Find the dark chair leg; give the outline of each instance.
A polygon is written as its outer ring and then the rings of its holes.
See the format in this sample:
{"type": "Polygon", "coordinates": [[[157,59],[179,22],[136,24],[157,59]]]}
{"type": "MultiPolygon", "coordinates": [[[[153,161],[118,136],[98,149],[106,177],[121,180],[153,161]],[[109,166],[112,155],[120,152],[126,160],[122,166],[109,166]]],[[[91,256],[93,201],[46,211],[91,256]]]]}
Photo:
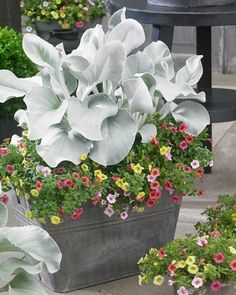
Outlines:
{"type": "Polygon", "coordinates": [[[174,27],[172,26],[165,26],[153,25],[152,36],[152,41],[156,41],[159,40],[163,41],[168,46],[171,51],[172,47],[173,37],[174,27]]]}

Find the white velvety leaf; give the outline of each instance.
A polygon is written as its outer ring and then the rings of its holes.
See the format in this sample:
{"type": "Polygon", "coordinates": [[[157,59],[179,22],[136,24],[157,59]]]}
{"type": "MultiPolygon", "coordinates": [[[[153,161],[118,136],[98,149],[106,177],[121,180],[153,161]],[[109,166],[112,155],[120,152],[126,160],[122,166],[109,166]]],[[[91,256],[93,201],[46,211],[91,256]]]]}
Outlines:
{"type": "Polygon", "coordinates": [[[32,34],[28,33],[24,35],[23,42],[23,47],[24,51],[26,54],[31,60],[33,62],[37,65],[44,67],[51,67],[57,70],[61,67],[62,59],[60,58],[58,50],[52,45],[39,37],[39,36],[32,34]]]}
{"type": "Polygon", "coordinates": [[[171,112],[174,118],[177,122],[184,122],[187,126],[187,132],[192,135],[195,136],[199,135],[208,124],[210,124],[210,118],[209,114],[205,108],[205,107],[198,103],[189,101],[185,101],[181,103],[174,109],[171,112]]]}
{"type": "Polygon", "coordinates": [[[26,110],[18,110],[14,115],[14,119],[18,122],[18,126],[22,127],[24,129],[28,129],[27,121],[26,110]]]}
{"type": "Polygon", "coordinates": [[[167,45],[161,41],[156,41],[158,42],[153,42],[145,48],[143,52],[151,59],[155,67],[155,72],[156,76],[166,77],[166,78],[170,80],[174,77],[174,67],[172,57],[169,49],[167,45]]]}
{"type": "Polygon", "coordinates": [[[202,65],[201,60],[203,56],[201,55],[194,55],[196,56],[192,56],[186,61],[186,65],[179,70],[176,75],[176,82],[184,82],[191,86],[192,86],[197,83],[200,79],[203,73],[203,69],[202,65]]]}
{"type": "Polygon", "coordinates": [[[47,294],[42,287],[38,281],[32,276],[26,273],[18,273],[9,284],[8,286],[9,288],[9,295],[47,295],[47,294]]]}
{"type": "Polygon", "coordinates": [[[156,89],[161,92],[166,101],[170,102],[176,99],[176,98],[181,99],[194,99],[198,100],[202,102],[205,102],[205,93],[201,92],[197,94],[191,86],[186,83],[174,83],[163,77],[156,77],[157,85],[156,89]]]}
{"type": "Polygon", "coordinates": [[[0,277],[10,275],[16,272],[16,271],[20,271],[24,270],[26,272],[30,274],[35,275],[41,272],[42,268],[42,264],[41,262],[37,264],[33,265],[32,265],[26,261],[23,260],[15,257],[11,257],[7,259],[0,263],[0,277]]]}
{"type": "Polygon", "coordinates": [[[142,52],[141,53],[140,51],[135,54],[128,56],[126,64],[124,70],[122,74],[122,81],[125,81],[129,79],[133,79],[137,74],[149,73],[154,74],[154,66],[152,62],[148,56],[142,52]]]}
{"type": "Polygon", "coordinates": [[[89,29],[85,31],[81,38],[80,44],[78,48],[72,51],[71,55],[74,56],[80,56],[84,58],[90,63],[92,63],[96,54],[99,49],[104,43],[105,34],[103,30],[101,25],[96,25],[96,27],[94,28],[89,29]]]}
{"type": "Polygon", "coordinates": [[[110,18],[108,24],[108,29],[111,30],[120,23],[124,21],[126,18],[126,14],[125,16],[126,10],[125,6],[124,8],[121,9],[115,12],[110,18]]]}
{"type": "Polygon", "coordinates": [[[63,72],[64,76],[65,84],[70,94],[72,94],[76,91],[78,84],[77,80],[69,71],[69,70],[63,68],[63,72]]]}
{"type": "Polygon", "coordinates": [[[114,116],[118,111],[118,107],[114,101],[105,94],[97,94],[86,97],[84,101],[80,102],[77,98],[72,98],[69,100],[68,113],[68,119],[72,129],[81,134],[86,138],[90,140],[102,140],[103,138],[101,132],[101,128],[103,121],[109,117],[114,116]]]}
{"type": "Polygon", "coordinates": [[[148,73],[145,73],[141,75],[135,75],[138,76],[143,79],[143,80],[147,87],[149,91],[151,96],[153,96],[155,92],[156,88],[156,80],[154,76],[152,74],[148,73]]]}
{"type": "Polygon", "coordinates": [[[118,111],[117,115],[109,118],[103,123],[102,128],[102,133],[104,140],[96,142],[94,142],[94,147],[92,151],[89,156],[92,160],[104,166],[114,165],[120,162],[129,152],[133,145],[137,131],[137,124],[131,116],[125,111],[118,111]]]}
{"type": "Polygon", "coordinates": [[[68,102],[67,100],[61,101],[58,98],[51,89],[43,86],[32,90],[24,99],[27,106],[27,120],[29,131],[29,138],[33,140],[40,139],[47,131],[49,127],[60,122],[65,113],[67,109],[68,102]]]}
{"type": "Polygon", "coordinates": [[[49,235],[46,231],[41,228],[37,226],[26,226],[22,227],[6,227],[2,229],[4,237],[8,240],[15,246],[19,248],[31,256],[37,261],[41,261],[45,264],[47,268],[50,273],[54,273],[58,271],[60,267],[60,264],[62,255],[59,248],[56,243],[49,235]]]}
{"type": "Polygon", "coordinates": [[[152,136],[156,136],[157,132],[157,129],[155,125],[151,124],[146,124],[144,125],[140,128],[138,132],[141,134],[142,139],[142,143],[146,143],[149,142],[152,136]]]}
{"type": "Polygon", "coordinates": [[[126,50],[127,55],[135,49],[137,48],[144,43],[145,39],[145,36],[143,28],[140,23],[132,19],[127,19],[122,22],[116,25],[111,32],[108,32],[106,38],[106,42],[117,41],[118,41],[122,42],[126,50]]]}
{"type": "Polygon", "coordinates": [[[16,146],[18,145],[19,141],[22,141],[22,137],[19,136],[15,134],[11,137],[11,141],[10,144],[16,146]]]}
{"type": "Polygon", "coordinates": [[[80,163],[80,156],[83,154],[87,154],[91,146],[91,143],[83,138],[80,134],[72,131],[73,130],[68,131],[64,128],[58,125],[49,128],[48,132],[42,139],[41,144],[36,147],[38,153],[48,165],[52,167],[56,167],[60,162],[64,161],[68,161],[72,162],[76,165],[80,163]]]}
{"type": "Polygon", "coordinates": [[[0,70],[0,103],[3,103],[9,99],[15,97],[21,97],[23,96],[30,91],[33,87],[37,87],[38,85],[39,84],[33,82],[28,81],[28,77],[27,79],[21,79],[16,77],[11,71],[7,70],[0,70]]]}
{"type": "Polygon", "coordinates": [[[8,213],[7,208],[0,200],[0,228],[4,227],[5,226],[6,226],[7,221],[8,217],[8,213]]]}
{"type": "Polygon", "coordinates": [[[129,106],[129,109],[130,113],[140,112],[143,113],[152,113],[153,111],[153,107],[152,98],[146,85],[142,79],[141,78],[137,78],[135,79],[130,79],[123,83],[123,88],[127,98],[129,106]]]}
{"type": "Polygon", "coordinates": [[[69,91],[65,83],[64,74],[62,69],[61,69],[58,71],[55,70],[51,68],[49,69],[50,87],[56,96],[61,100],[67,99],[71,96],[70,95],[69,91]]]}
{"type": "Polygon", "coordinates": [[[68,69],[75,77],[79,77],[78,73],[79,74],[83,71],[89,66],[89,62],[85,58],[81,56],[74,55],[70,54],[72,55],[68,55],[64,61],[65,65],[68,69]]]}

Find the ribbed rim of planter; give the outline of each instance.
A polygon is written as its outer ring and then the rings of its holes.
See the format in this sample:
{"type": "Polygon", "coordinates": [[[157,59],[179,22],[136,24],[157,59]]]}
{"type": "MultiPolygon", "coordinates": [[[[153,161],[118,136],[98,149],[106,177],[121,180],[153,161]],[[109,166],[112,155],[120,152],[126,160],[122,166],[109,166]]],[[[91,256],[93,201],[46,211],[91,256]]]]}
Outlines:
{"type": "Polygon", "coordinates": [[[154,5],[164,6],[173,7],[202,7],[213,6],[226,5],[235,2],[235,0],[148,0],[148,3],[154,5]]]}
{"type": "Polygon", "coordinates": [[[53,36],[66,40],[73,40],[73,38],[77,38],[78,36],[78,30],[74,29],[55,29],[50,32],[50,35],[53,36]]]}

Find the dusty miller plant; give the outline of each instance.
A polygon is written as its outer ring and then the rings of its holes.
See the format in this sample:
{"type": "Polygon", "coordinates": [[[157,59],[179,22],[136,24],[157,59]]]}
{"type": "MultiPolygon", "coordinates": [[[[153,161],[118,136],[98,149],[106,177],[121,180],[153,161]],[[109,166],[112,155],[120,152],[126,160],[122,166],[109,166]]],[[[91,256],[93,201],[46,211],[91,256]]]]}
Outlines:
{"type": "Polygon", "coordinates": [[[21,126],[29,129],[29,139],[38,141],[37,152],[47,164],[53,167],[66,160],[78,165],[81,154],[86,154],[94,161],[105,166],[118,164],[128,154],[134,143],[137,133],[141,134],[143,144],[156,134],[156,129],[154,125],[146,124],[147,119],[155,112],[159,112],[163,118],[169,113],[178,121],[184,121],[187,125],[189,134],[197,136],[209,122],[209,114],[201,104],[191,100],[206,101],[204,92],[196,93],[192,86],[198,82],[202,74],[201,56],[193,56],[186,61],[186,65],[175,74],[173,62],[169,49],[162,41],[154,42],[147,46],[144,50],[133,53],[145,40],[143,28],[138,22],[132,19],[125,19],[125,8],[116,12],[110,19],[106,34],[100,25],[86,31],[82,37],[79,47],[70,54],[66,55],[62,45],[55,47],[33,34],[25,34],[23,42],[23,48],[26,54],[41,70],[37,77],[26,79],[19,79],[12,73],[6,70],[0,71],[0,81],[1,103],[15,96],[23,97],[27,107],[27,111],[18,111],[15,116],[21,126]],[[177,104],[176,99],[185,101],[177,104]]]}

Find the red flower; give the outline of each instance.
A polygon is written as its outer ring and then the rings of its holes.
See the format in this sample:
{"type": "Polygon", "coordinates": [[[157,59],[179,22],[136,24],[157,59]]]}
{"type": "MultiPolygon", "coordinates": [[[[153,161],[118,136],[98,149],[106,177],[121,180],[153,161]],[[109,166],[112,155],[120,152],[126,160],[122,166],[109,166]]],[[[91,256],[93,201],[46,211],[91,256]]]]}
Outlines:
{"type": "Polygon", "coordinates": [[[168,270],[170,273],[174,273],[175,272],[177,268],[175,264],[173,263],[171,263],[170,265],[169,263],[168,270]]]}
{"type": "Polygon", "coordinates": [[[221,252],[217,252],[214,256],[213,258],[215,262],[215,263],[220,264],[224,263],[225,259],[225,257],[223,253],[221,252]]]}
{"type": "Polygon", "coordinates": [[[80,21],[78,22],[76,22],[75,25],[77,28],[82,28],[84,26],[84,22],[80,21]]]}
{"type": "Polygon", "coordinates": [[[166,256],[166,252],[164,248],[162,247],[161,247],[158,252],[158,256],[161,258],[164,258],[166,256]]]}
{"type": "Polygon", "coordinates": [[[182,197],[177,195],[173,195],[170,197],[172,202],[176,204],[180,204],[182,200],[182,197]]]}
{"type": "Polygon", "coordinates": [[[81,177],[80,173],[76,172],[73,172],[72,176],[76,177],[76,178],[80,179],[81,177]]]}
{"type": "Polygon", "coordinates": [[[170,180],[168,180],[167,182],[166,180],[165,187],[166,191],[171,192],[173,190],[173,186],[170,180]]]}
{"type": "Polygon", "coordinates": [[[217,281],[213,281],[210,286],[211,290],[214,292],[216,292],[220,290],[222,286],[221,282],[216,280],[217,281]]]}
{"type": "Polygon", "coordinates": [[[57,167],[55,171],[56,173],[57,174],[63,174],[65,172],[65,168],[63,167],[58,167],[58,169],[57,167]]]}
{"type": "Polygon", "coordinates": [[[100,197],[101,198],[99,194],[95,194],[97,195],[92,199],[92,204],[94,205],[98,205],[96,204],[100,201],[100,197]]]}
{"type": "Polygon", "coordinates": [[[188,147],[188,145],[186,141],[184,140],[179,143],[179,148],[182,150],[186,150],[188,147]]]}
{"type": "Polygon", "coordinates": [[[182,122],[179,126],[178,129],[180,133],[182,133],[186,132],[187,128],[187,125],[186,124],[182,122]]]}
{"type": "Polygon", "coordinates": [[[232,271],[236,271],[236,259],[233,259],[230,263],[230,267],[232,271]]]}
{"type": "Polygon", "coordinates": [[[66,213],[60,208],[57,208],[57,211],[62,218],[65,218],[66,217],[66,213]]]}
{"type": "Polygon", "coordinates": [[[67,187],[73,187],[74,185],[74,184],[73,180],[69,179],[65,179],[63,182],[64,186],[67,187]]]}
{"type": "Polygon", "coordinates": [[[113,175],[112,177],[111,175],[112,180],[116,181],[121,178],[118,176],[113,175]]]}
{"type": "Polygon", "coordinates": [[[188,144],[192,144],[193,142],[193,136],[189,135],[186,135],[184,139],[188,144]]]}
{"type": "Polygon", "coordinates": [[[150,183],[150,187],[152,190],[156,190],[160,188],[160,183],[158,181],[154,181],[150,183]]]}
{"type": "Polygon", "coordinates": [[[152,136],[150,140],[153,145],[155,146],[159,146],[159,142],[155,136],[152,136]]]}
{"type": "Polygon", "coordinates": [[[160,175],[160,169],[158,168],[153,168],[151,172],[151,175],[155,177],[161,176],[160,175]]]}
{"type": "Polygon", "coordinates": [[[149,194],[149,198],[154,201],[158,200],[159,198],[160,200],[161,194],[162,193],[155,191],[151,191],[149,194]]]}
{"type": "Polygon", "coordinates": [[[6,171],[8,174],[12,174],[14,171],[14,165],[8,164],[6,167],[6,171]]]}
{"type": "Polygon", "coordinates": [[[190,168],[192,167],[186,166],[183,168],[185,173],[191,173],[192,169],[190,168]]]}
{"type": "Polygon", "coordinates": [[[4,156],[3,157],[8,155],[9,154],[9,150],[10,149],[6,148],[2,147],[4,148],[0,148],[0,156],[4,156]]]}
{"type": "Polygon", "coordinates": [[[201,190],[200,189],[197,193],[198,196],[204,196],[205,195],[205,191],[201,190]]]}
{"type": "Polygon", "coordinates": [[[62,189],[64,185],[63,186],[63,181],[62,180],[58,180],[57,185],[58,189],[62,189]]]}
{"type": "Polygon", "coordinates": [[[170,129],[171,132],[173,133],[177,133],[178,129],[175,127],[171,126],[170,129]]]}
{"type": "Polygon", "coordinates": [[[151,207],[155,207],[156,203],[155,201],[149,198],[146,203],[146,207],[153,208],[151,207]]]}
{"type": "Polygon", "coordinates": [[[196,169],[195,172],[196,176],[200,177],[199,178],[203,177],[204,173],[204,169],[200,168],[196,169]]]}
{"type": "Polygon", "coordinates": [[[166,130],[167,128],[166,124],[163,123],[160,127],[162,130],[166,130]]]}
{"type": "Polygon", "coordinates": [[[216,238],[220,237],[221,235],[221,233],[219,231],[215,230],[211,232],[210,231],[210,236],[216,238]]]}
{"type": "Polygon", "coordinates": [[[90,180],[89,177],[85,176],[84,176],[81,178],[83,183],[87,186],[91,185],[90,184],[90,180]]]}
{"type": "Polygon", "coordinates": [[[36,181],[36,186],[35,186],[38,191],[40,191],[41,190],[43,186],[41,182],[40,181],[36,181]]]}
{"type": "Polygon", "coordinates": [[[0,197],[0,201],[5,204],[7,204],[9,200],[9,197],[6,195],[2,195],[4,196],[0,197]]]}
{"type": "Polygon", "coordinates": [[[77,219],[83,214],[84,210],[83,208],[80,208],[76,210],[76,212],[71,215],[71,219],[75,220],[76,219],[77,219]]]}

